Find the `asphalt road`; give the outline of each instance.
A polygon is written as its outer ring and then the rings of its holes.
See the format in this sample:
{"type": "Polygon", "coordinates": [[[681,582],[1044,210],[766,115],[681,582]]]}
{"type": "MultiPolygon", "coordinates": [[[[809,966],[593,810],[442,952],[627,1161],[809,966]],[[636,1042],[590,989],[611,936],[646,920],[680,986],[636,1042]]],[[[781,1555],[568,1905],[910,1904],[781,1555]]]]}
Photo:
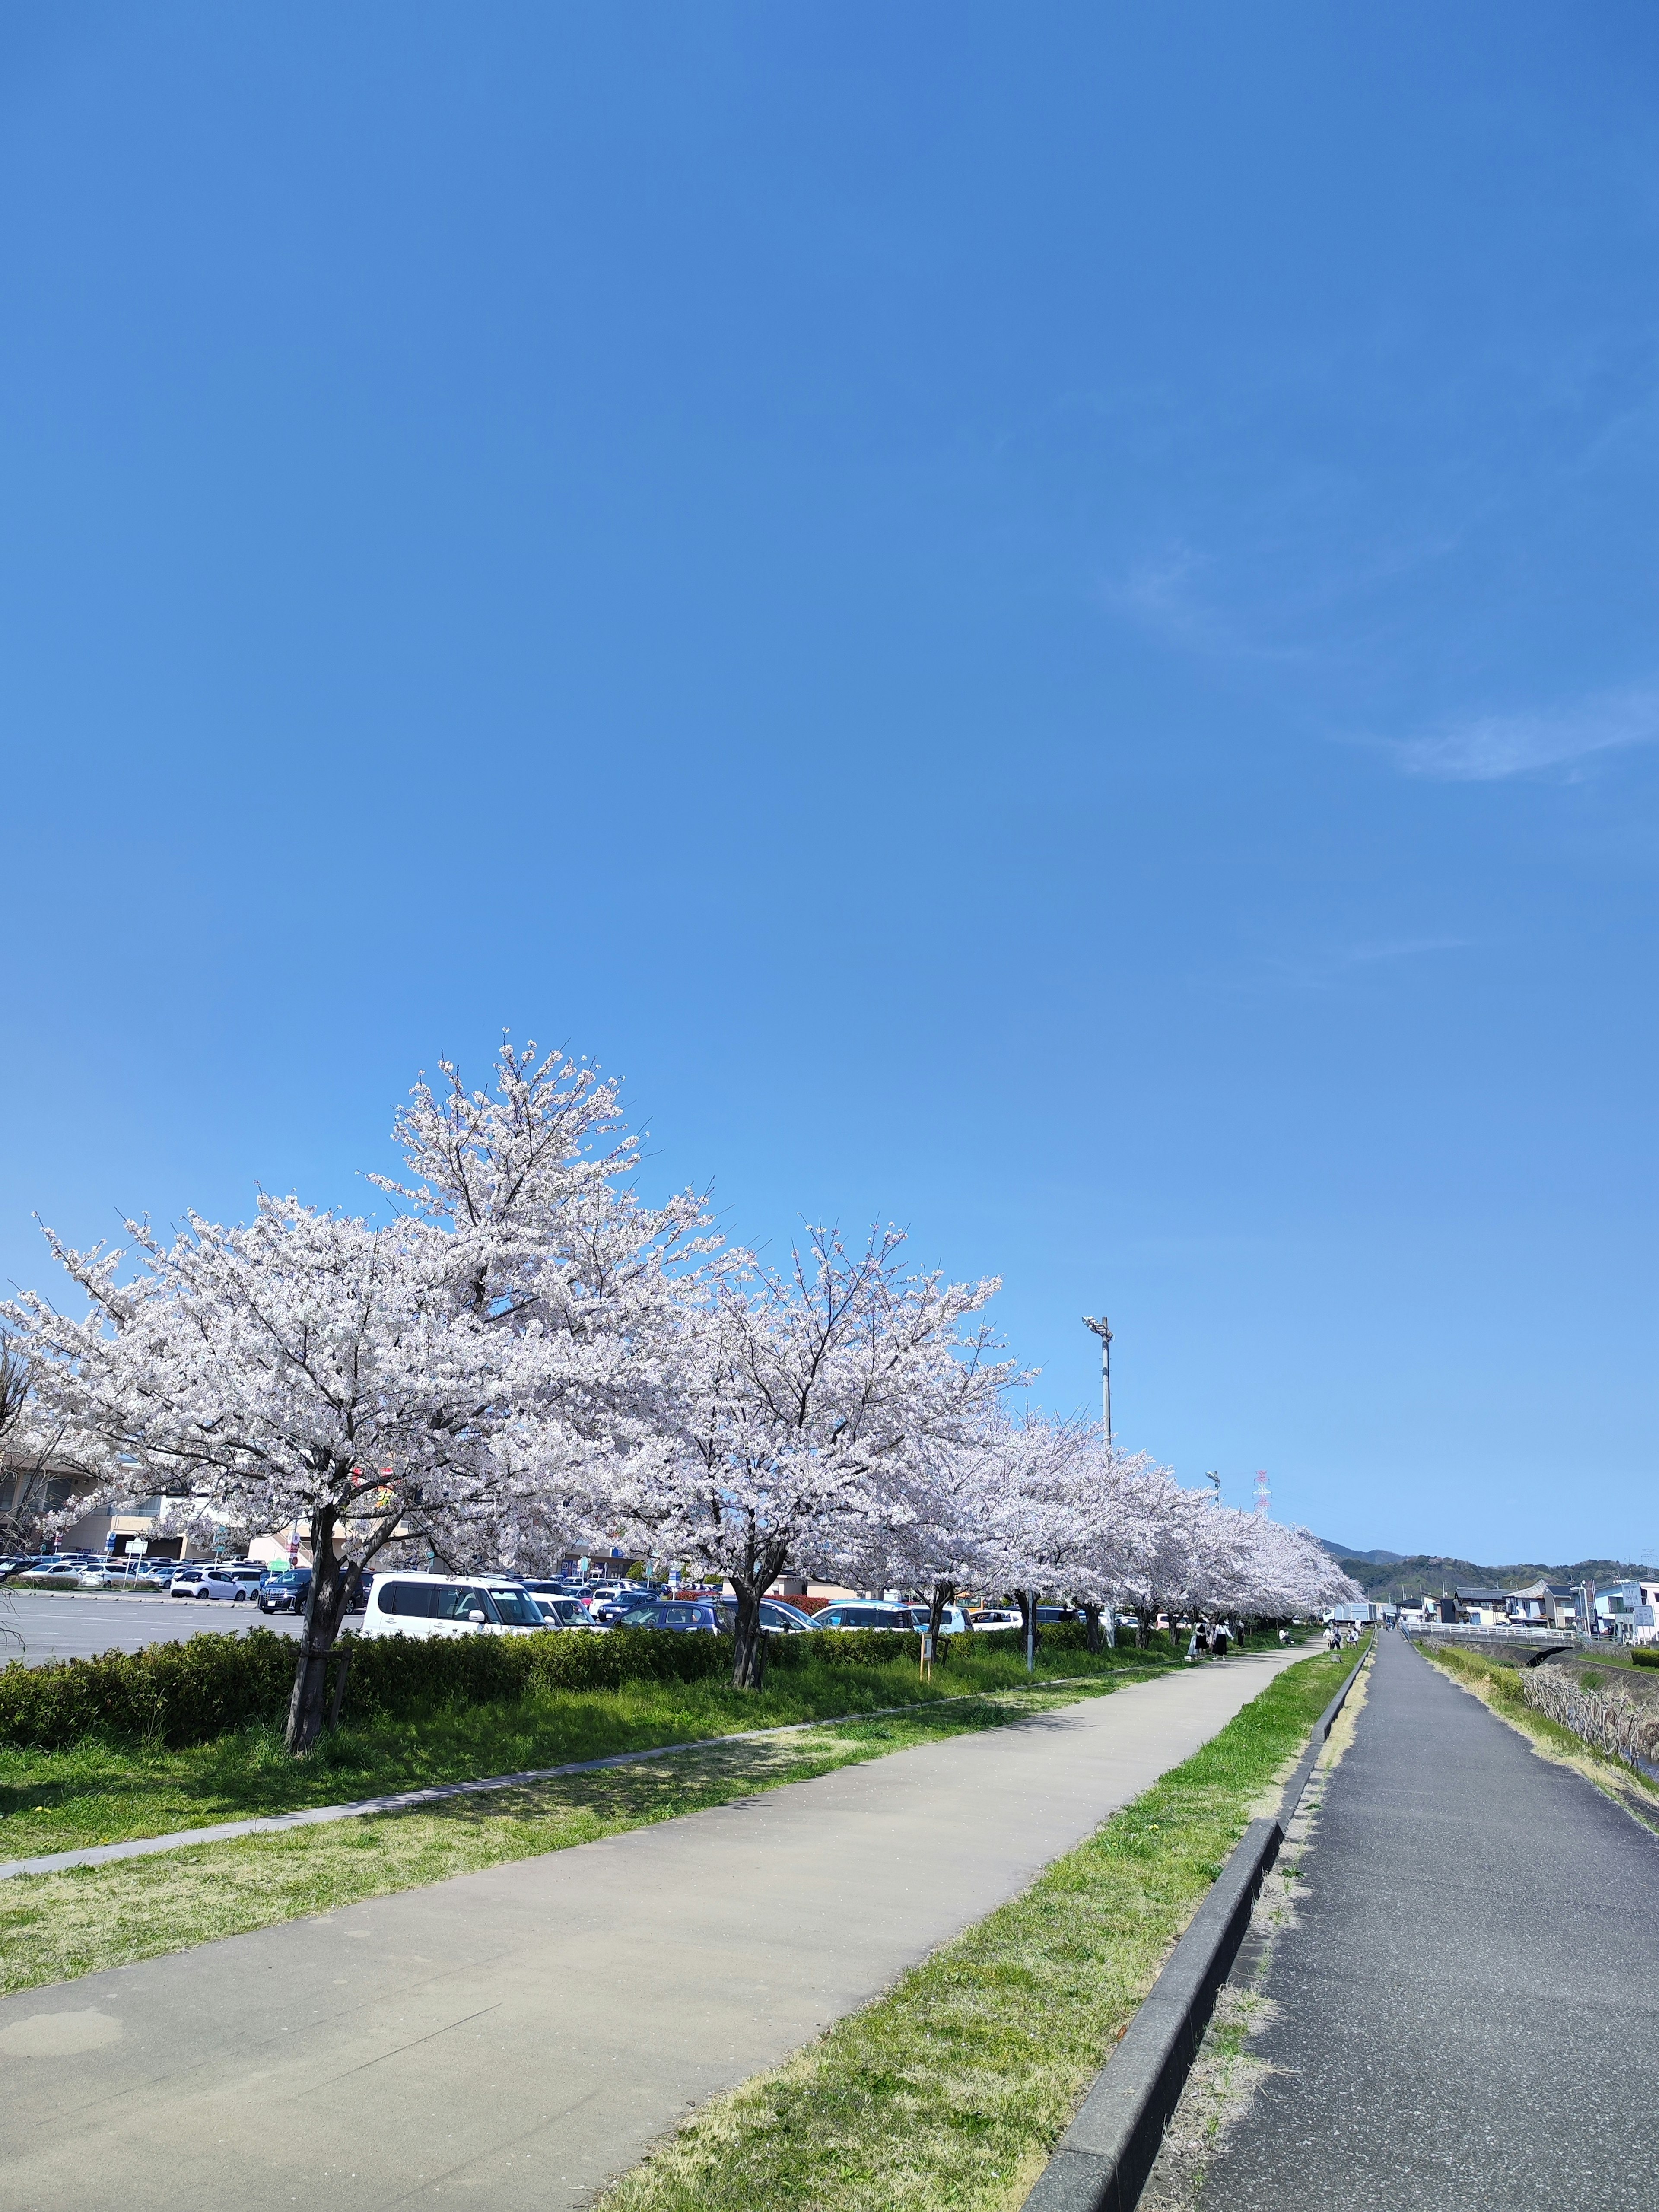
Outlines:
{"type": "Polygon", "coordinates": [[[96,1656],[110,1650],[133,1651],[155,1642],[183,1640],[201,1631],[243,1631],[255,1625],[291,1634],[298,1633],[299,1616],[289,1614],[261,1615],[256,1603],[105,1595],[32,1591],[0,1584],[0,1663],[20,1657],[32,1666],[55,1658],[96,1656]]]}
{"type": "Polygon", "coordinates": [[[1329,1777],[1293,1925],[1275,1938],[1263,1987],[1279,2014],[1249,2046],[1273,2068],[1209,2172],[1203,2199],[1237,2212],[1407,2212],[1510,2201],[1651,2212],[1659,2188],[1659,1840],[1578,1776],[1534,1756],[1525,1741],[1395,1635],[1384,1635],[1352,1744],[1329,1777]]]}
{"type": "Polygon", "coordinates": [[[342,2212],[488,2203],[499,2212],[568,2212],[696,2104],[783,2057],[1002,1900],[1213,1734],[1297,1653],[1250,1656],[1136,1686],[1006,1729],[922,1747],[704,1813],[0,2002],[0,2205],[13,2212],[279,2212],[324,2202],[342,2212]]]}

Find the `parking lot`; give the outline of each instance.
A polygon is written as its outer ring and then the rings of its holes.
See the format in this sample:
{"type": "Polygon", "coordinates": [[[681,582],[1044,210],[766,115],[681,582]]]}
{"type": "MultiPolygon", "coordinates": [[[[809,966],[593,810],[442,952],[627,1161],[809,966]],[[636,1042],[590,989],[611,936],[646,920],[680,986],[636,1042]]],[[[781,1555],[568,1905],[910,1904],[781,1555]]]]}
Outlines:
{"type": "Polygon", "coordinates": [[[0,1586],[0,1660],[21,1659],[32,1666],[51,1659],[94,1656],[112,1650],[131,1651],[160,1641],[180,1641],[204,1631],[241,1632],[256,1625],[291,1637],[299,1632],[300,1618],[288,1613],[261,1614],[256,1604],[110,1594],[32,1591],[0,1586]]]}

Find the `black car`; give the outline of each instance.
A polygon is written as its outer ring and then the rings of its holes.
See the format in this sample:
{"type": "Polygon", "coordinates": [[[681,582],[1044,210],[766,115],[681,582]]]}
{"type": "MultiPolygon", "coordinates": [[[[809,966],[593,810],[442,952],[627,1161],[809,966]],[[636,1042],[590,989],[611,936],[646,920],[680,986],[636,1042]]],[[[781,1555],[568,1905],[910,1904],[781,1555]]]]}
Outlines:
{"type": "Polygon", "coordinates": [[[718,1607],[710,1601],[668,1601],[641,1603],[610,1613],[606,1625],[625,1628],[714,1633],[720,1632],[723,1624],[718,1607]]]}
{"type": "Polygon", "coordinates": [[[258,1601],[262,1613],[290,1612],[298,1613],[303,1610],[313,1573],[307,1567],[283,1570],[268,1576],[260,1589],[258,1601]]]}

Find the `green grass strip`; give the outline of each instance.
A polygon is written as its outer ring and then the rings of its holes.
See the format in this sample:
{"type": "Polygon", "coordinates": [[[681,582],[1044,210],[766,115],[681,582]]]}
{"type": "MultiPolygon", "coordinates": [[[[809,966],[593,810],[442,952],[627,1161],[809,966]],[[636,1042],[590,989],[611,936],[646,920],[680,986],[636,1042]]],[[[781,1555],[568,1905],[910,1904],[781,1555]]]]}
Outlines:
{"type": "Polygon", "coordinates": [[[600,2200],[605,2212],[1001,2212],[1020,2203],[1269,1784],[1287,1768],[1354,1661],[1346,1653],[1309,1659],[1285,1670],[1205,1747],[1045,1872],[1031,1887],[904,1976],[885,1996],[840,2023],[797,2058],[711,2103],[600,2200]]]}
{"type": "Polygon", "coordinates": [[[653,1824],[949,1736],[995,1728],[1149,1677],[1121,1668],[1091,1685],[997,1692],[757,1742],[716,1744],[640,1765],[572,1777],[434,1808],[188,1849],[158,1856],[0,1883],[0,1992],[21,1990],[126,1964],[653,1824]]]}
{"type": "MultiPolygon", "coordinates": [[[[726,1680],[628,1682],[611,1689],[540,1688],[514,1702],[434,1704],[408,1717],[369,1718],[331,1732],[314,1753],[297,1761],[285,1751],[279,1726],[254,1723],[206,1743],[180,1748],[90,1738],[64,1750],[0,1749],[0,1860],[19,1859],[497,1774],[520,1772],[769,1726],[822,1720],[891,1705],[926,1707],[958,1695],[1020,1689],[1028,1679],[1018,1654],[976,1648],[953,1656],[924,1682],[911,1662],[857,1668],[824,1665],[774,1670],[760,1693],[737,1691],[726,1680]]],[[[1065,1650],[1042,1656],[1037,1678],[1095,1674],[1109,1680],[1164,1664],[1126,1649],[1092,1657],[1065,1650]]]]}

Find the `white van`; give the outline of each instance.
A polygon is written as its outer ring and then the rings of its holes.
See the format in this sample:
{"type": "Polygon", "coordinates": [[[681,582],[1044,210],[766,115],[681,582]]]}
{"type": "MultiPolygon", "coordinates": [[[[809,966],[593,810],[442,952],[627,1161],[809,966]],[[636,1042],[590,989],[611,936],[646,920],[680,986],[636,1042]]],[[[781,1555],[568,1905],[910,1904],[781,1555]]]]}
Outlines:
{"type": "Polygon", "coordinates": [[[546,1623],[533,1599],[519,1585],[495,1577],[453,1577],[434,1573],[391,1571],[375,1575],[361,1632],[367,1637],[404,1635],[418,1638],[442,1638],[480,1632],[502,1634],[545,1632],[546,1623]]]}

